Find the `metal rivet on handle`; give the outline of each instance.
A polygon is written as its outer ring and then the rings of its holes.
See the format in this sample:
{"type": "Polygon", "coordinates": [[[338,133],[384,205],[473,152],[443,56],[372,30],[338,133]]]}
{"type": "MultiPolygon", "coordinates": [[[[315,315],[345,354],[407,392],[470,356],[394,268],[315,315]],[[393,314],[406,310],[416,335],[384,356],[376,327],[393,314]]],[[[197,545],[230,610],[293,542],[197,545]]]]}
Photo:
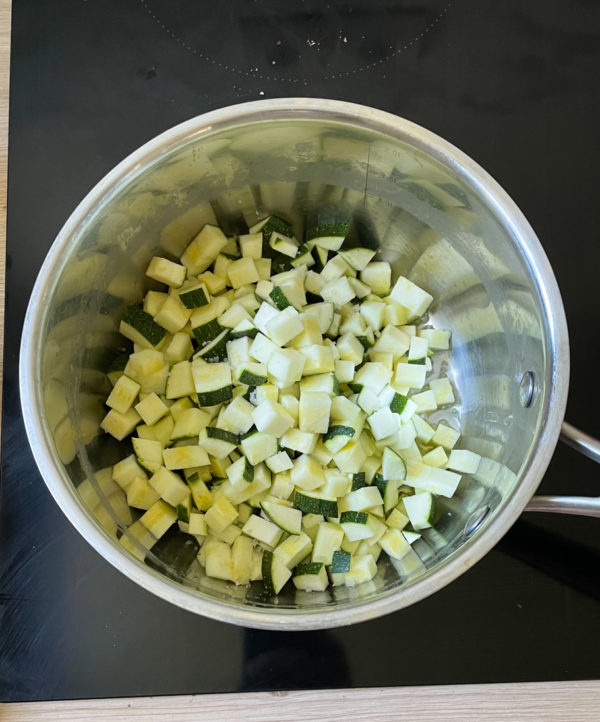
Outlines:
{"type": "Polygon", "coordinates": [[[533,372],[529,371],[524,373],[521,380],[519,391],[519,399],[521,404],[525,409],[531,405],[533,399],[535,388],[534,376],[533,372]]]}
{"type": "Polygon", "coordinates": [[[479,528],[490,511],[490,507],[487,505],[482,507],[473,513],[468,519],[465,525],[464,532],[464,537],[469,537],[479,528]]]}

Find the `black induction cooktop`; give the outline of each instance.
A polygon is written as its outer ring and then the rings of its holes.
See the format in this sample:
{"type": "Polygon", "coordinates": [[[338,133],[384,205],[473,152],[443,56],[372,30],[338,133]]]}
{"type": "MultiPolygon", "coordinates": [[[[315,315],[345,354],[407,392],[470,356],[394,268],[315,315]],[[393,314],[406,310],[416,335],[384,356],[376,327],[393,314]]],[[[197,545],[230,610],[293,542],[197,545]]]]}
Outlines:
{"type": "MultiPolygon", "coordinates": [[[[394,615],[345,629],[307,633],[275,633],[242,629],[192,615],[152,596],[113,569],[76,533],[47,492],[28,447],[19,408],[17,364],[22,322],[34,278],[57,231],[80,199],[116,163],[142,143],[176,123],[217,107],[254,99],[298,95],[344,99],[384,109],[421,124],[459,146],[491,172],[522,208],[539,236],[559,279],[570,327],[572,370],[568,418],[594,435],[600,434],[597,393],[600,311],[597,288],[600,251],[597,210],[600,191],[600,4],[591,0],[343,0],[230,0],[224,4],[199,0],[13,0],[5,348],[0,535],[0,698],[6,701],[349,686],[435,684],[600,678],[600,520],[527,514],[477,566],[436,595],[394,615]]],[[[540,488],[545,492],[598,494],[599,469],[566,447],[559,447],[540,488]]]]}

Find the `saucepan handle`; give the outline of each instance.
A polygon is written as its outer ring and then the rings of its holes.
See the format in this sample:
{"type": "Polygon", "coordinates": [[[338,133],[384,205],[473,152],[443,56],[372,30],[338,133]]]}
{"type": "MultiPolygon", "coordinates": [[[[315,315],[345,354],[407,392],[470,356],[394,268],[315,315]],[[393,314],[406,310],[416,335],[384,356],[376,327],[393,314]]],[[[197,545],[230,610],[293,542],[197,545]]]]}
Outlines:
{"type": "MultiPolygon", "coordinates": [[[[600,518],[600,497],[550,496],[534,496],[526,506],[525,511],[548,512],[581,515],[600,518]]],[[[560,438],[564,442],[576,450],[600,464],[600,442],[567,422],[563,422],[560,438]]]]}

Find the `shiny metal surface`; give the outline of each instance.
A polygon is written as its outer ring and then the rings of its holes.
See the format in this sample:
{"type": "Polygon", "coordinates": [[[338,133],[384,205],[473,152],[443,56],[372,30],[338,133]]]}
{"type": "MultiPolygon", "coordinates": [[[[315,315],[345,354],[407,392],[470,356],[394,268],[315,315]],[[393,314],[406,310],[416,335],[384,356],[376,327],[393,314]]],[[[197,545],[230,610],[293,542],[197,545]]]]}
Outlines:
{"type": "Polygon", "coordinates": [[[24,328],[20,372],[23,415],[36,460],[52,494],[75,527],[107,560],[140,585],[179,606],[218,619],[260,628],[309,629],[346,625],[393,611],[429,595],[470,567],[498,541],[524,508],[537,486],[555,448],[566,402],[569,363],[567,331],[561,299],[551,268],[530,226],[506,193],[475,163],[451,145],[414,124],[370,108],[327,100],[284,99],[239,105],[210,113],[169,130],[131,155],[103,179],[72,214],[51,249],[34,288],[24,328]],[[360,588],[271,600],[206,578],[195,563],[183,574],[171,565],[169,578],[159,571],[166,562],[149,554],[146,565],[123,551],[116,538],[122,531],[113,507],[103,498],[103,528],[81,504],[74,486],[87,477],[98,490],[96,473],[128,453],[97,434],[106,382],[97,359],[105,349],[119,343],[115,325],[124,305],[141,297],[144,265],[157,250],[178,255],[201,225],[215,219],[233,232],[268,210],[290,215],[299,234],[306,210],[333,206],[351,211],[369,237],[378,241],[381,255],[437,297],[430,317],[436,325],[453,329],[452,372],[461,404],[433,416],[461,426],[464,446],[483,456],[477,473],[464,480],[455,498],[447,501],[441,521],[401,564],[382,564],[376,579],[360,588]],[[526,371],[534,374],[536,388],[528,408],[519,403],[520,382],[526,371]],[[467,538],[464,532],[467,520],[484,505],[491,509],[481,526],[467,538]]]}
{"type": "Polygon", "coordinates": [[[567,422],[563,422],[560,438],[566,444],[600,464],[600,442],[567,422]]]}

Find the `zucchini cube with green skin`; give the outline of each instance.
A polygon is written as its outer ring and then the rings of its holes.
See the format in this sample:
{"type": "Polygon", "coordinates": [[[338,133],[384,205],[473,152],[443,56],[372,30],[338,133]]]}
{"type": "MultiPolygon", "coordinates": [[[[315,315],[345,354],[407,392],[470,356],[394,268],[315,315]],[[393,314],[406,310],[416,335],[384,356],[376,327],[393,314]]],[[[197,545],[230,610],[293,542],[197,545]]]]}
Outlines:
{"type": "Polygon", "coordinates": [[[312,550],[312,542],[309,536],[303,530],[297,535],[291,535],[275,547],[273,554],[276,558],[290,570],[300,562],[308,557],[312,550]]]}
{"type": "Polygon", "coordinates": [[[241,441],[242,451],[250,463],[254,466],[277,453],[277,437],[269,434],[257,431],[248,436],[241,441]]]}
{"type": "Polygon", "coordinates": [[[209,462],[209,458],[205,449],[197,445],[192,445],[188,446],[181,446],[164,449],[162,454],[165,467],[169,470],[179,470],[207,465],[209,462]]]}
{"type": "Polygon", "coordinates": [[[434,297],[409,280],[401,276],[397,280],[390,294],[391,299],[409,310],[412,319],[423,315],[429,307],[434,297]]]}
{"type": "Polygon", "coordinates": [[[129,378],[123,374],[116,382],[111,392],[106,401],[106,405],[115,410],[121,414],[125,414],[132,406],[137,396],[141,386],[134,380],[129,378]]]}
{"type": "Polygon", "coordinates": [[[366,512],[352,511],[343,511],[340,516],[340,525],[343,530],[346,537],[350,542],[366,539],[373,537],[373,530],[368,526],[369,516],[366,512]]]}
{"type": "Polygon", "coordinates": [[[283,532],[277,525],[270,521],[254,514],[253,514],[244,525],[242,529],[243,533],[270,547],[276,547],[281,537],[283,532]]]}
{"type": "Polygon", "coordinates": [[[210,530],[216,533],[221,533],[238,518],[238,511],[225,496],[222,495],[214,499],[212,506],[205,512],[205,520],[210,530]]]}
{"type": "Polygon", "coordinates": [[[310,433],[326,433],[328,429],[331,407],[331,397],[326,392],[301,392],[299,404],[299,430],[310,433]]]}
{"type": "Polygon", "coordinates": [[[460,432],[442,423],[439,423],[431,439],[433,443],[450,450],[454,447],[460,437],[460,432]]]}
{"type": "Polygon", "coordinates": [[[165,350],[165,356],[166,360],[172,363],[186,361],[192,356],[193,348],[190,336],[184,332],[179,332],[174,334],[171,340],[165,350]]]}
{"type": "Polygon", "coordinates": [[[272,249],[291,258],[295,258],[298,252],[299,247],[297,241],[291,237],[287,236],[276,231],[274,231],[269,238],[269,244],[272,249]]]}
{"type": "Polygon", "coordinates": [[[208,488],[203,480],[197,476],[194,478],[189,478],[187,482],[191,492],[194,503],[199,511],[205,511],[209,509],[213,502],[213,494],[208,488]]]}
{"type": "Polygon", "coordinates": [[[259,432],[263,432],[279,438],[290,428],[294,425],[294,420],[291,415],[281,404],[266,400],[253,409],[252,418],[259,432]]]}
{"type": "Polygon", "coordinates": [[[227,543],[212,539],[204,544],[202,548],[202,552],[204,556],[204,564],[206,575],[212,578],[219,579],[226,581],[232,581],[232,552],[231,548],[227,543]]]}
{"type": "Polygon", "coordinates": [[[120,323],[119,332],[124,336],[132,341],[143,349],[150,350],[160,345],[166,335],[166,330],[157,323],[154,320],[150,315],[145,312],[141,306],[137,305],[128,308],[123,318],[120,323]]]}
{"type": "Polygon", "coordinates": [[[232,384],[231,369],[228,363],[216,363],[208,364],[200,359],[195,359],[192,363],[192,374],[194,382],[195,390],[198,396],[198,401],[200,406],[212,406],[229,401],[232,397],[232,384]]]}
{"type": "Polygon", "coordinates": [[[266,500],[261,503],[261,507],[266,518],[275,524],[286,533],[298,535],[301,532],[302,512],[295,508],[289,507],[275,501],[266,500]]]}
{"type": "Polygon", "coordinates": [[[411,524],[415,530],[425,529],[430,527],[433,521],[435,506],[435,501],[433,495],[429,492],[424,491],[404,498],[403,501],[405,509],[411,524]]]}
{"type": "Polygon", "coordinates": [[[192,310],[209,304],[210,300],[210,294],[205,283],[201,282],[187,284],[178,290],[178,294],[181,302],[185,308],[192,310]]]}
{"type": "Polygon", "coordinates": [[[276,595],[279,593],[291,576],[292,572],[285,566],[272,551],[264,550],[262,560],[262,578],[267,594],[276,595]]]}
{"type": "Polygon", "coordinates": [[[182,410],[179,414],[172,430],[170,438],[173,441],[197,437],[210,421],[210,416],[205,412],[195,407],[182,410]]]}
{"type": "Polygon", "coordinates": [[[238,436],[231,432],[211,426],[208,426],[200,432],[198,443],[204,450],[217,460],[223,460],[235,449],[239,442],[238,436]]]}
{"type": "Polygon", "coordinates": [[[345,425],[331,425],[323,438],[323,442],[332,455],[341,450],[355,434],[355,430],[353,427],[345,425]]]}
{"type": "Polygon", "coordinates": [[[152,476],[148,481],[162,499],[175,508],[180,504],[184,503],[190,495],[190,490],[187,484],[183,481],[179,475],[161,466],[152,476]]]}
{"type": "Polygon", "coordinates": [[[226,469],[226,476],[234,487],[243,487],[250,483],[254,480],[254,468],[245,457],[240,457],[226,469]]]}
{"type": "Polygon", "coordinates": [[[405,480],[407,472],[407,468],[403,459],[390,448],[385,448],[383,452],[382,461],[382,476],[386,479],[402,482],[405,480]]]}
{"type": "Polygon", "coordinates": [[[162,454],[162,445],[158,440],[154,440],[132,437],[132,443],[135,454],[140,465],[152,473],[154,473],[163,465],[162,454]]]}
{"type": "Polygon", "coordinates": [[[429,349],[436,350],[448,350],[450,346],[450,332],[446,330],[436,329],[421,329],[418,333],[419,336],[427,340],[429,349]]]}
{"type": "Polygon", "coordinates": [[[315,562],[299,564],[294,570],[292,580],[294,585],[298,590],[307,591],[325,591],[329,583],[329,581],[324,564],[315,562]]]}
{"type": "Polygon", "coordinates": [[[175,509],[167,503],[161,499],[152,505],[139,520],[150,533],[157,539],[161,538],[164,534],[177,520],[177,513],[175,509]]]}
{"type": "Polygon", "coordinates": [[[248,386],[260,386],[266,383],[268,375],[267,368],[264,364],[249,361],[245,361],[236,366],[235,371],[235,378],[240,384],[244,384],[248,386]]]}
{"type": "Polygon", "coordinates": [[[301,379],[305,361],[304,356],[299,352],[293,349],[285,348],[280,349],[276,348],[269,357],[267,364],[268,371],[273,381],[278,388],[285,388],[301,379]]]}
{"type": "Polygon", "coordinates": [[[227,245],[228,240],[224,233],[216,226],[206,224],[202,229],[187,247],[180,259],[183,264],[187,269],[190,276],[196,276],[207,269],[215,261],[221,250],[227,245]]]}
{"type": "Polygon", "coordinates": [[[326,498],[321,490],[313,492],[296,489],[293,502],[294,506],[304,514],[303,521],[303,528],[310,528],[311,524],[307,523],[307,517],[319,516],[319,523],[323,521],[323,515],[332,518],[337,518],[338,514],[338,505],[335,498],[326,498]]]}
{"type": "Polygon", "coordinates": [[[477,472],[481,459],[480,455],[468,450],[459,450],[453,449],[450,454],[447,464],[448,468],[462,473],[473,474],[477,472]]]}
{"type": "Polygon", "coordinates": [[[294,485],[299,488],[308,491],[314,490],[324,485],[326,480],[323,468],[319,462],[308,454],[303,454],[294,460],[293,468],[290,473],[291,480],[294,485]]]}
{"type": "Polygon", "coordinates": [[[134,409],[130,408],[126,413],[122,414],[114,409],[110,410],[101,422],[100,427],[115,438],[120,441],[132,433],[136,426],[141,420],[140,416],[134,409]]]}
{"type": "Polygon", "coordinates": [[[153,425],[169,412],[169,407],[154,393],[148,395],[134,407],[146,425],[153,425]]]}
{"type": "Polygon", "coordinates": [[[368,285],[373,293],[379,296],[385,296],[389,294],[391,285],[391,268],[390,263],[379,261],[369,262],[360,272],[359,277],[362,282],[368,285]]]}

